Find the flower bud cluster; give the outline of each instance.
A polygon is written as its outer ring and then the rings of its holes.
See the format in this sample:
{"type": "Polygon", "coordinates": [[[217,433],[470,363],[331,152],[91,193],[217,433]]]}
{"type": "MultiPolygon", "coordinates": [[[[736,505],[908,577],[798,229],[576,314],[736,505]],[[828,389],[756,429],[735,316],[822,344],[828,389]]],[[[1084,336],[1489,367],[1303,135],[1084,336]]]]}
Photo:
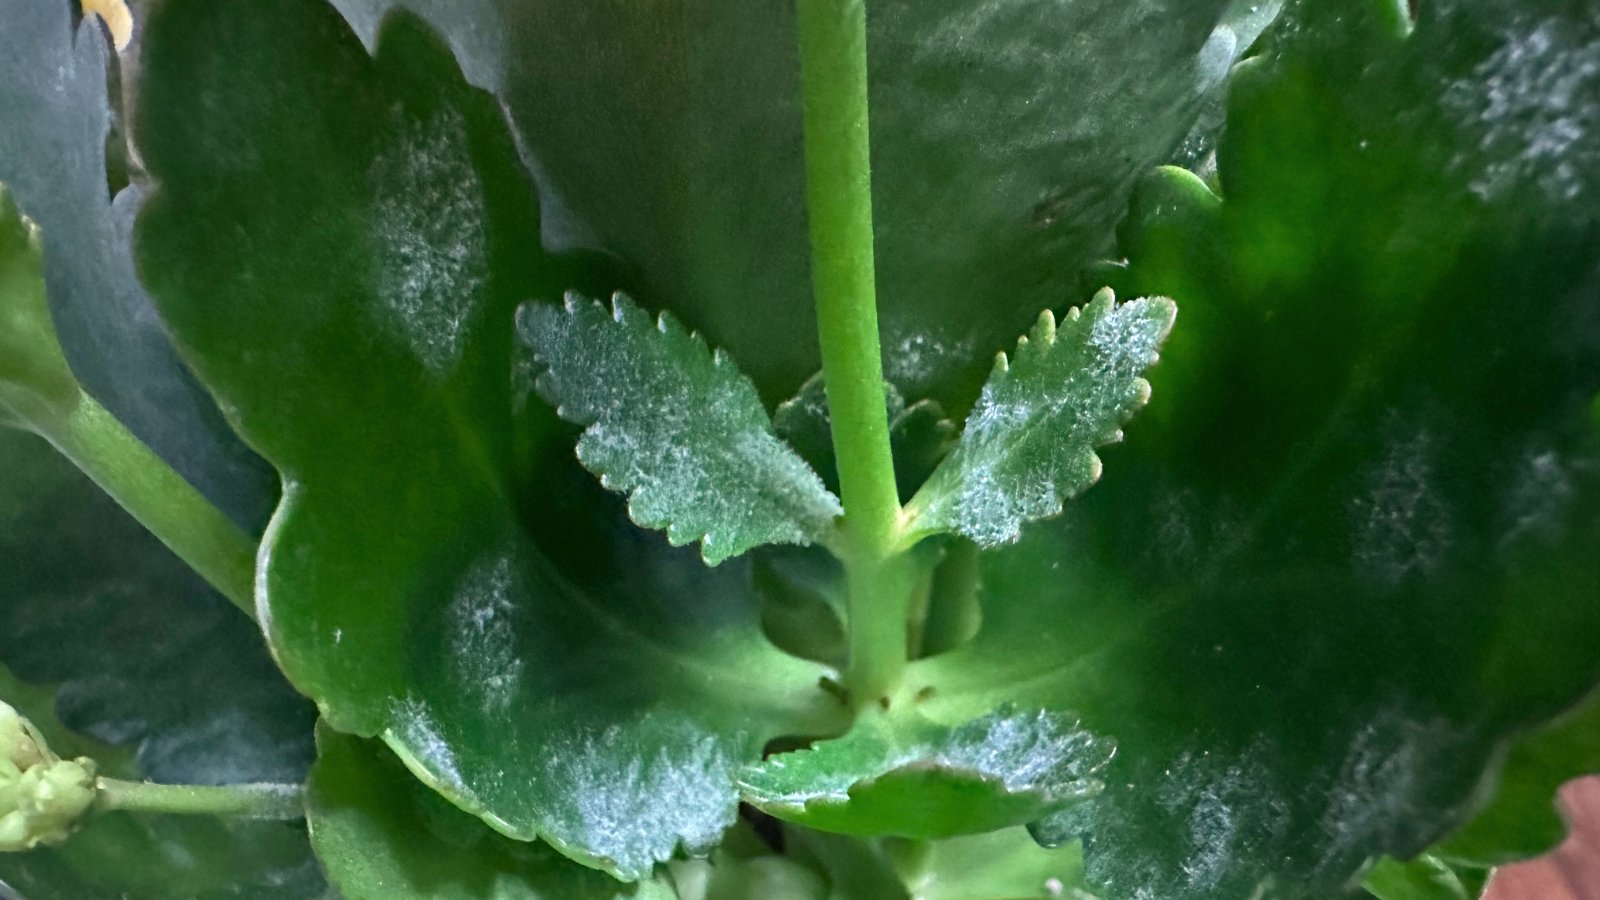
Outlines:
{"type": "Polygon", "coordinates": [[[63,760],[51,753],[38,731],[11,706],[0,701],[0,852],[17,852],[60,843],[66,839],[92,804],[96,795],[96,770],[94,762],[88,759],[63,760]]]}

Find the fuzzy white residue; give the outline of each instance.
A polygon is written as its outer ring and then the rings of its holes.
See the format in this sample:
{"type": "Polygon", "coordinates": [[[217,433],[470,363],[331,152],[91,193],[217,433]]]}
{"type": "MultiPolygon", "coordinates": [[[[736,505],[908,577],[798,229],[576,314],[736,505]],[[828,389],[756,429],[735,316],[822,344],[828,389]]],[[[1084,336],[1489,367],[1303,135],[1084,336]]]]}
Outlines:
{"type": "Polygon", "coordinates": [[[443,377],[460,361],[467,336],[478,313],[477,299],[487,277],[487,250],[483,224],[487,215],[483,186],[477,178],[467,142],[466,123],[457,111],[446,109],[422,122],[397,115],[399,140],[371,166],[371,182],[375,197],[368,224],[387,327],[402,339],[434,376],[443,377]]]}
{"type": "Polygon", "coordinates": [[[517,692],[526,665],[517,652],[515,619],[518,598],[527,595],[511,554],[491,553],[474,562],[459,579],[448,611],[450,660],[456,683],[464,690],[475,692],[484,713],[491,713],[509,708],[517,692]]]}

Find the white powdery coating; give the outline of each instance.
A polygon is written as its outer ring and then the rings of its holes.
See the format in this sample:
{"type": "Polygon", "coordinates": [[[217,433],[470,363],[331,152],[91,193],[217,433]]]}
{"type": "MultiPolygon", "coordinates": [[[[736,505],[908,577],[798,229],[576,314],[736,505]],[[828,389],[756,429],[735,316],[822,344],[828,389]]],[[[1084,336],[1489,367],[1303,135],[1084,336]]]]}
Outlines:
{"type": "Polygon", "coordinates": [[[579,731],[553,738],[543,755],[543,782],[553,786],[549,812],[550,837],[604,858],[618,872],[629,878],[644,877],[656,863],[670,858],[680,848],[691,854],[704,853],[717,844],[738,813],[730,788],[735,759],[728,747],[745,743],[741,735],[725,741],[699,731],[695,726],[648,715],[636,723],[579,731]],[[641,755],[639,748],[653,744],[655,748],[641,755]],[[673,734],[670,739],[659,737],[661,731],[673,734]]]}
{"type": "Polygon", "coordinates": [[[947,769],[951,779],[978,779],[995,782],[1008,794],[1037,793],[1049,801],[1069,799],[1096,789],[1095,775],[1111,760],[1112,743],[1079,728],[1072,718],[1043,710],[1027,714],[1001,710],[941,734],[899,745],[874,735],[855,735],[820,744],[817,748],[771,758],[750,772],[746,782],[767,803],[797,807],[819,799],[847,802],[852,788],[904,769],[935,766],[947,769]],[[882,754],[867,767],[834,765],[835,757],[852,760],[862,742],[879,744],[873,751],[882,754]]]}
{"type": "Polygon", "coordinates": [[[487,214],[483,187],[476,177],[466,136],[466,124],[459,113],[447,108],[424,122],[402,119],[397,126],[399,140],[371,166],[371,182],[375,195],[369,228],[387,327],[399,336],[432,374],[443,379],[460,362],[467,336],[479,313],[478,295],[486,283],[487,255],[483,224],[487,214]]]}
{"type": "Polygon", "coordinates": [[[1550,19],[1523,33],[1506,33],[1505,42],[1467,77],[1450,85],[1442,96],[1446,109],[1452,112],[1471,150],[1456,159],[1453,165],[1471,174],[1471,189],[1482,199],[1493,201],[1535,186],[1551,204],[1573,204],[1600,191],[1600,41],[1595,34],[1599,28],[1584,29],[1569,21],[1550,19]]]}
{"type": "Polygon", "coordinates": [[[438,729],[425,703],[412,696],[395,702],[391,710],[389,730],[394,740],[409,758],[413,765],[419,767],[441,786],[463,796],[470,795],[460,771],[458,760],[455,752],[438,729]]]}
{"type": "Polygon", "coordinates": [[[588,426],[577,444],[578,458],[610,489],[630,493],[629,514],[640,526],[665,529],[674,545],[701,540],[703,556],[712,564],[766,543],[810,543],[826,531],[841,512],[838,502],[804,460],[775,435],[754,387],[723,354],[709,351],[703,342],[669,318],[654,319],[622,295],[615,296],[611,312],[591,301],[570,296],[564,309],[537,305],[525,308],[521,332],[546,370],[535,386],[568,420],[588,426]]]}
{"type": "Polygon", "coordinates": [[[1423,427],[1407,427],[1392,421],[1382,459],[1367,473],[1365,491],[1350,504],[1354,521],[1352,563],[1357,576],[1384,589],[1393,589],[1412,578],[1426,578],[1439,568],[1454,541],[1455,518],[1437,488],[1436,459],[1439,439],[1423,427]]]}
{"type": "Polygon", "coordinates": [[[1097,481],[1102,463],[1093,448],[1121,439],[1120,426],[1148,399],[1149,387],[1140,374],[1157,359],[1157,349],[1171,327],[1173,311],[1170,301],[1159,298],[1134,300],[1117,307],[1105,291],[1079,314],[1070,314],[1057,329],[1047,315],[1026,340],[1020,342],[1013,361],[998,364],[968,420],[958,447],[930,482],[929,497],[919,519],[924,528],[954,530],[987,547],[1017,541],[1023,523],[1060,514],[1064,501],[1097,481]]]}
{"type": "Polygon", "coordinates": [[[507,554],[488,554],[476,561],[461,577],[456,587],[448,612],[450,653],[449,662],[455,682],[463,690],[477,692],[482,712],[491,713],[509,708],[519,687],[525,666],[517,651],[515,620],[517,609],[515,598],[528,594],[512,557],[507,554]]]}

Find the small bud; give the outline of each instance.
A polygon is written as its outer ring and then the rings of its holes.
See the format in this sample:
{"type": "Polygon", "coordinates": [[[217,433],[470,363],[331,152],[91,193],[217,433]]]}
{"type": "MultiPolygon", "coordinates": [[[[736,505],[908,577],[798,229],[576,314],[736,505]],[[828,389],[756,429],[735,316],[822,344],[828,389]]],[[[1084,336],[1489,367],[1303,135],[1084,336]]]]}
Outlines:
{"type": "Polygon", "coordinates": [[[80,759],[74,761],[62,760],[40,763],[23,772],[11,790],[0,789],[0,853],[30,850],[42,845],[56,845],[66,840],[93,803],[97,792],[95,763],[91,760],[80,759]]]}
{"type": "Polygon", "coordinates": [[[67,838],[93,803],[98,789],[95,763],[90,759],[61,760],[52,753],[30,723],[8,704],[0,701],[0,852],[16,852],[59,843],[67,838]]]}
{"type": "Polygon", "coordinates": [[[6,760],[18,770],[25,770],[47,759],[47,754],[42,741],[34,732],[32,728],[13,707],[0,700],[0,760],[6,760]]]}

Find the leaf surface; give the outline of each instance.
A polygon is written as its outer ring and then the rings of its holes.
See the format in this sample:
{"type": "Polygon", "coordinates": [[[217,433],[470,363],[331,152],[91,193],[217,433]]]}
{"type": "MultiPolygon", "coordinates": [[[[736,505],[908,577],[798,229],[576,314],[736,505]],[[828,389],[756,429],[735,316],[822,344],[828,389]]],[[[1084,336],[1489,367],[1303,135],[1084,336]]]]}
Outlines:
{"type": "Polygon", "coordinates": [[[782,819],[822,830],[861,835],[892,835],[928,839],[989,831],[1031,821],[1093,795],[1100,789],[1095,777],[1112,755],[1111,744],[1078,728],[1075,720],[1052,713],[1005,709],[953,728],[905,717],[871,716],[862,719],[843,737],[768,758],[738,775],[746,802],[782,819]]]}
{"type": "Polygon", "coordinates": [[[521,314],[520,334],[544,369],[537,378],[537,388],[565,419],[586,427],[577,444],[578,459],[610,489],[629,494],[629,515],[643,527],[664,529],[674,546],[700,541],[702,556],[712,565],[761,545],[776,543],[807,544],[826,540],[843,510],[813,469],[776,435],[754,387],[722,350],[712,351],[668,314],[655,319],[619,293],[608,308],[573,294],[562,307],[531,303],[521,314]]]}
{"type": "Polygon", "coordinates": [[[915,533],[953,531],[987,547],[1018,540],[1023,523],[1060,514],[1064,500],[1083,492],[1100,477],[1102,463],[1094,448],[1122,439],[1121,426],[1148,400],[1150,387],[1141,374],[1156,361],[1159,346],[1171,329],[1176,307],[1166,298],[1137,299],[1118,305],[1107,288],[1082,309],[1072,308],[1059,326],[1047,310],[1027,337],[1020,339],[1013,360],[1001,355],[954,449],[908,506],[909,529],[915,533]]]}
{"type": "Polygon", "coordinates": [[[465,85],[447,50],[413,17],[392,18],[374,59],[334,11],[312,0],[273,0],[225,11],[201,0],[172,0],[158,9],[146,33],[139,142],[160,188],[140,220],[139,260],[165,318],[244,433],[282,473],[287,488],[264,547],[257,596],[278,662],[337,730],[384,738],[418,776],[513,839],[543,838],[576,859],[634,881],[680,850],[704,852],[734,820],[737,798],[729,775],[779,734],[835,727],[837,705],[814,687],[827,669],[786,657],[763,639],[747,562],[715,568],[634,528],[572,459],[570,434],[537,403],[513,423],[514,309],[529,297],[549,297],[562,272],[539,251],[535,197],[494,99],[465,85]]]}
{"type": "Polygon", "coordinates": [[[1424,855],[1412,860],[1403,862],[1390,858],[1381,859],[1368,874],[1362,886],[1378,900],[1476,900],[1476,895],[1470,895],[1455,872],[1448,865],[1433,857],[1424,855]]]}
{"type": "Polygon", "coordinates": [[[244,528],[257,531],[265,521],[277,488],[269,467],[243,445],[224,422],[213,401],[179,359],[134,272],[129,236],[133,213],[142,199],[142,188],[134,185],[111,197],[105,154],[110,115],[107,93],[108,70],[116,65],[98,22],[91,17],[74,30],[71,3],[48,0],[2,0],[0,8],[0,116],[0,181],[10,186],[20,207],[43,231],[44,274],[51,311],[65,356],[83,388],[244,528]]]}
{"type": "MultiPolygon", "coordinates": [[[[1216,52],[1227,0],[1014,0],[976,4],[962,0],[887,0],[868,4],[878,297],[888,377],[910,396],[931,399],[956,412],[968,407],[991,359],[1045,309],[1084,295],[1080,269],[1107,252],[1132,186],[1150,166],[1169,160],[1228,65],[1216,52]]],[[[737,359],[770,404],[789,396],[820,365],[810,286],[804,203],[798,53],[792,2],[770,0],[749,3],[507,0],[445,5],[432,0],[335,0],[351,19],[370,27],[380,10],[403,4],[437,21],[483,81],[504,98],[541,181],[550,243],[607,250],[628,264],[619,284],[652,308],[666,308],[737,359]]]]}
{"type": "Polygon", "coordinates": [[[1095,900],[1082,889],[1083,864],[1081,847],[1075,844],[1053,849],[1040,847],[1022,827],[937,841],[927,846],[925,855],[910,853],[900,869],[915,900],[1079,900],[1095,900]]]}
{"type": "Polygon", "coordinates": [[[1235,76],[1220,160],[1221,201],[1192,176],[1166,170],[1144,188],[1121,238],[1130,265],[1114,281],[1119,293],[1175,296],[1185,312],[1150,376],[1155,397],[1102,481],[1054,522],[981,559],[983,623],[973,643],[913,665],[912,690],[931,690],[922,713],[951,724],[1005,703],[1078,711],[1086,728],[1118,741],[1102,796],[1033,827],[1048,842],[1083,838],[1089,889],[1111,896],[1318,898],[1337,895],[1372,858],[1414,856],[1471,817],[1511,740],[1573,705],[1600,680],[1599,444],[1591,406],[1600,390],[1600,281],[1596,271],[1599,128],[1578,128],[1560,153],[1543,153],[1560,122],[1595,122],[1600,24],[1568,5],[1443,2],[1429,4],[1409,31],[1391,3],[1291,4],[1259,59],[1235,76]]]}
{"type": "MultiPolygon", "coordinates": [[[[111,776],[179,783],[300,782],[310,761],[312,708],[288,688],[268,657],[258,631],[230,603],[212,592],[152,536],[39,438],[28,433],[0,432],[0,610],[0,695],[46,729],[52,748],[73,755],[91,755],[111,776]]],[[[321,898],[325,887],[301,827],[293,824],[115,813],[97,817],[63,846],[24,854],[0,854],[0,881],[25,900],[217,900],[244,895],[269,900],[321,898]]]]}
{"type": "Polygon", "coordinates": [[[674,900],[674,893],[659,881],[625,886],[607,876],[578,865],[543,845],[514,841],[490,830],[483,822],[455,808],[413,778],[386,747],[322,728],[318,730],[318,757],[308,785],[308,821],[317,856],[346,900],[674,900]]]}

